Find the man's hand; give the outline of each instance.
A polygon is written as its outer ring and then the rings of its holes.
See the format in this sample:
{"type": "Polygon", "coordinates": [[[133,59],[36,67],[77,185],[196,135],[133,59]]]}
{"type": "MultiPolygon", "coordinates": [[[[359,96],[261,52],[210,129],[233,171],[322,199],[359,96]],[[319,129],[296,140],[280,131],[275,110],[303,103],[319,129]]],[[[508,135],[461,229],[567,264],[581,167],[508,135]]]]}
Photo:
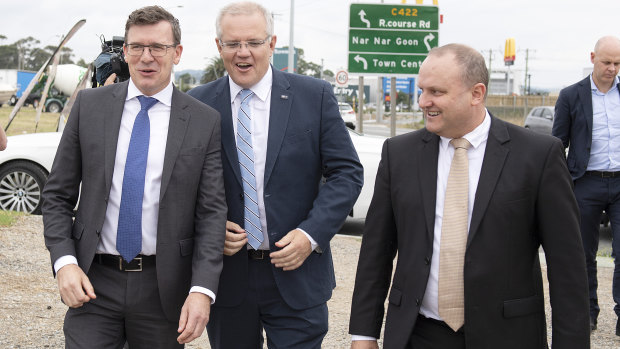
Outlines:
{"type": "Polygon", "coordinates": [[[57,273],[57,278],[58,286],[62,300],[68,307],[75,308],[81,307],[85,303],[96,297],[93,287],[88,278],[81,268],[75,264],[68,264],[59,269],[57,273]]]}
{"type": "Polygon", "coordinates": [[[107,86],[115,83],[115,80],[117,76],[116,73],[112,73],[105,81],[103,86],[107,86]]]}
{"type": "Polygon", "coordinates": [[[299,229],[295,229],[286,234],[282,239],[275,243],[276,247],[281,248],[279,251],[270,253],[271,263],[275,265],[278,268],[283,268],[284,271],[294,270],[301,266],[305,260],[312,252],[311,243],[303,232],[299,229]]]}
{"type": "Polygon", "coordinates": [[[207,295],[197,292],[191,292],[188,296],[182,308],[179,323],[178,331],[180,334],[177,339],[178,343],[182,344],[186,344],[199,337],[205,329],[209,319],[211,300],[207,295]]]}
{"type": "Polygon", "coordinates": [[[223,252],[225,256],[231,256],[238,252],[242,248],[246,246],[248,242],[247,235],[244,230],[237,224],[228,220],[226,223],[226,231],[225,244],[223,252]]]}
{"type": "Polygon", "coordinates": [[[355,340],[357,341],[352,341],[351,345],[351,349],[378,349],[379,347],[377,341],[367,340],[355,340]]]}

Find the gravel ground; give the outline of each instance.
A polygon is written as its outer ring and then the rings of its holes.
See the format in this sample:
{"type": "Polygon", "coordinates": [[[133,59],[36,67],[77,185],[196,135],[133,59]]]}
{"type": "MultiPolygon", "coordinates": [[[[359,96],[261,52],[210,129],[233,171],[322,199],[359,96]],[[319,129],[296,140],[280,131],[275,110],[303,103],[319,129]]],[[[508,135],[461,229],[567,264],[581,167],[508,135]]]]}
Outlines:
{"type": "MultiPolygon", "coordinates": [[[[62,324],[66,307],[60,302],[55,281],[52,276],[48,252],[43,245],[41,216],[22,216],[13,227],[0,229],[0,294],[0,348],[62,348],[64,344],[62,324]]],[[[361,238],[338,235],[332,241],[332,247],[336,269],[337,287],[332,298],[328,303],[330,328],[324,342],[323,348],[349,348],[350,339],[348,332],[348,321],[355,271],[361,238]]],[[[613,312],[613,301],[611,297],[611,280],[613,269],[609,258],[603,258],[599,263],[599,292],[601,311],[599,318],[598,330],[592,334],[592,348],[620,348],[620,337],[615,336],[615,316],[613,312]]],[[[209,348],[206,334],[186,348],[209,348]]],[[[547,301],[547,313],[550,314],[550,309],[547,301]]]]}

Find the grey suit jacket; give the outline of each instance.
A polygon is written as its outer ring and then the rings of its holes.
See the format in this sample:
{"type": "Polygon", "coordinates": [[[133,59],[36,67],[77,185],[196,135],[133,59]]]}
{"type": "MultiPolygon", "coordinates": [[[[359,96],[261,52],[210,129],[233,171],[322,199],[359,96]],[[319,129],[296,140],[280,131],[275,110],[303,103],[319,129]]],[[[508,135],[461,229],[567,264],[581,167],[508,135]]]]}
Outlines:
{"type": "MultiPolygon", "coordinates": [[[[220,113],[173,88],[169,128],[162,173],[156,247],[158,284],[164,312],[170,321],[178,321],[181,308],[191,286],[201,286],[216,292],[222,267],[222,254],[225,234],[226,206],[220,154],[220,113]]],[[[62,136],[48,180],[43,192],[43,214],[45,243],[50,252],[52,263],[65,254],[76,256],[80,267],[88,274],[99,241],[111,185],[119,130],[128,84],[127,82],[84,91],[79,93],[62,136]],[[80,203],[73,218],[78,196],[80,203]]]]}

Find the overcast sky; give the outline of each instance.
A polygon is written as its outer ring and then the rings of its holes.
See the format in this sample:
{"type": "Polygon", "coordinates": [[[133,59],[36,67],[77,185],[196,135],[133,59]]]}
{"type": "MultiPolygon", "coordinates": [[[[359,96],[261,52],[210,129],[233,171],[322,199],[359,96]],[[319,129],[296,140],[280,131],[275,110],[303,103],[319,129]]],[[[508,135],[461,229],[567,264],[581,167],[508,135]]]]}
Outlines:
{"type": "MultiPolygon", "coordinates": [[[[490,0],[439,0],[439,8],[444,20],[439,33],[440,45],[455,42],[467,44],[489,56],[489,50],[493,50],[492,68],[503,66],[504,41],[511,36],[516,39],[517,55],[514,69],[525,69],[525,49],[530,49],[529,67],[532,87],[555,89],[569,85],[582,78],[584,68],[591,68],[589,55],[597,39],[604,35],[620,35],[620,0],[526,0],[512,1],[490,0]]],[[[68,43],[75,53],[75,60],[82,58],[91,62],[100,52],[100,35],[110,38],[114,35],[123,35],[127,15],[133,10],[154,2],[126,0],[85,1],[81,0],[31,0],[26,2],[6,1],[2,6],[0,33],[8,38],[0,43],[9,44],[31,35],[41,41],[41,46],[58,44],[62,36],[80,19],[86,19],[86,23],[68,43]]],[[[305,50],[305,59],[320,64],[322,58],[326,68],[335,71],[347,66],[349,5],[358,1],[338,0],[295,0],[294,31],[295,46],[305,50]]],[[[230,1],[219,0],[170,0],[162,5],[180,19],[184,49],[181,61],[176,70],[205,68],[210,58],[218,55],[215,44],[215,17],[219,9],[230,1]]],[[[289,45],[290,0],[259,0],[261,4],[275,13],[275,30],[278,47],[289,45]]],[[[386,1],[384,3],[401,4],[401,1],[386,1]]],[[[365,3],[379,3],[382,1],[359,1],[365,3]]],[[[415,0],[408,0],[406,4],[415,5],[415,0]]],[[[424,0],[424,4],[432,5],[432,0],[424,0]]],[[[524,79],[523,73],[515,79],[524,79]]]]}

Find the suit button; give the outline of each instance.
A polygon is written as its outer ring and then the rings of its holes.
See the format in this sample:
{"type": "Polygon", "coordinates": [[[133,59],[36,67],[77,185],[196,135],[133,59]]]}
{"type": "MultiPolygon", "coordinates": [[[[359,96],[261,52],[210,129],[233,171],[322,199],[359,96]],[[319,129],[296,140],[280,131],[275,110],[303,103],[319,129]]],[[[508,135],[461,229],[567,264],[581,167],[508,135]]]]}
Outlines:
{"type": "Polygon", "coordinates": [[[241,193],[240,192],[239,197],[242,201],[244,199],[244,195],[245,194],[241,193]]]}
{"type": "Polygon", "coordinates": [[[431,258],[427,257],[425,259],[425,264],[428,265],[430,264],[430,259],[431,258]]]}
{"type": "Polygon", "coordinates": [[[419,306],[421,302],[420,299],[416,299],[416,306],[419,306]]]}
{"type": "Polygon", "coordinates": [[[96,233],[98,236],[102,233],[101,232],[100,230],[97,230],[96,233]]]}

